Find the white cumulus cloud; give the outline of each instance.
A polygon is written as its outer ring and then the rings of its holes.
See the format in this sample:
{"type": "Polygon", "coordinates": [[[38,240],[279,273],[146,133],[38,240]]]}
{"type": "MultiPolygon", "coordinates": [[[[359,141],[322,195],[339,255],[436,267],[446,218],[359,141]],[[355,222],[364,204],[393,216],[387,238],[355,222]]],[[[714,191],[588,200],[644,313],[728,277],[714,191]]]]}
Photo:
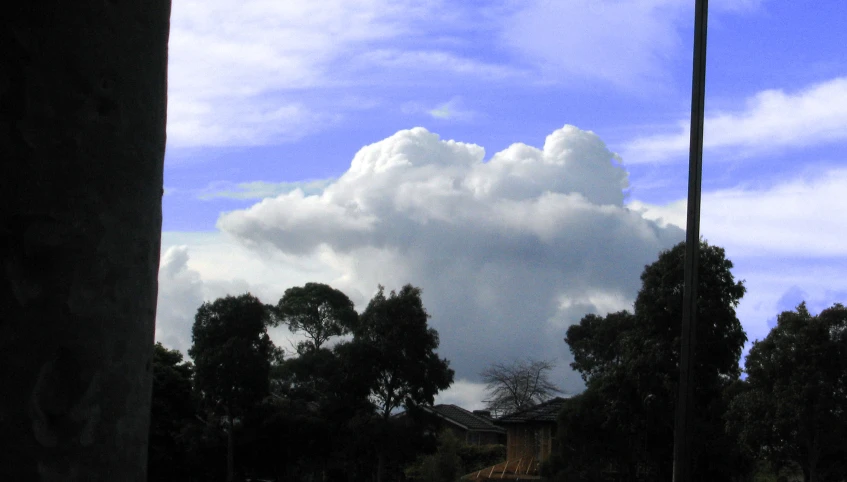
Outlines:
{"type": "Polygon", "coordinates": [[[203,285],[198,272],[188,268],[188,249],[185,245],[172,247],[162,254],[159,272],[159,291],[157,307],[155,339],[169,348],[186,352],[191,345],[191,328],[197,308],[204,302],[203,285]]]}
{"type": "Polygon", "coordinates": [[[656,259],[657,253],[684,238],[677,227],[662,227],[624,206],[627,172],[597,135],[569,125],[550,134],[541,148],[517,143],[486,160],[482,146],[444,140],[422,128],[408,129],[358,151],[348,171],[318,194],[308,195],[298,190],[261,201],[249,208],[222,214],[217,227],[255,252],[316,259],[337,275],[332,285],[346,292],[361,309],[380,283],[392,290],[408,282],[423,288],[424,301],[441,336],[441,354],[451,360],[458,377],[473,381],[488,363],[527,356],[558,359],[558,376],[565,390],[579,390],[582,381],[566,367],[571,358],[563,341],[566,328],[587,313],[629,308],[634,299],[643,267],[656,259]]]}

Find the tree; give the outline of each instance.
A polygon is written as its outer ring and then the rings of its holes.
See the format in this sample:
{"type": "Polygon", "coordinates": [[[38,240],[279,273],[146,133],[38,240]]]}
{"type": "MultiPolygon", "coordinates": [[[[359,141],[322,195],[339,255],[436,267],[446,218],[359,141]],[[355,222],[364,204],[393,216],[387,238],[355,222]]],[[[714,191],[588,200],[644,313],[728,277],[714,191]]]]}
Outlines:
{"type": "Polygon", "coordinates": [[[461,442],[451,430],[443,430],[438,434],[437,449],[435,453],[418,457],[415,464],[406,468],[404,472],[408,478],[423,482],[456,482],[465,470],[463,462],[459,454],[463,446],[461,442]]]}
{"type": "Polygon", "coordinates": [[[252,295],[247,294],[236,297],[230,296],[205,303],[198,310],[192,330],[193,346],[188,350],[195,363],[195,388],[205,409],[212,415],[221,419],[227,437],[227,481],[231,482],[234,476],[234,431],[240,418],[269,394],[269,376],[271,360],[277,352],[266,331],[269,315],[265,305],[252,295]]]}
{"type": "Polygon", "coordinates": [[[343,335],[349,333],[358,316],[351,301],[344,293],[325,284],[315,283],[308,283],[304,286],[287,289],[275,309],[277,320],[287,324],[292,332],[304,332],[310,341],[305,349],[319,349],[330,337],[343,335]]]}
{"type": "Polygon", "coordinates": [[[188,475],[185,469],[185,448],[180,442],[181,433],[196,414],[192,389],[193,365],[188,362],[183,362],[183,356],[179,351],[166,349],[161,343],[155,343],[152,364],[153,381],[152,388],[151,418],[148,457],[148,479],[160,481],[184,480],[188,475]]]}
{"type": "Polygon", "coordinates": [[[482,380],[486,383],[489,400],[486,401],[488,409],[496,416],[512,413],[553,398],[557,394],[562,393],[549,379],[549,373],[555,366],[552,361],[527,359],[514,361],[510,363],[494,363],[481,373],[482,380]]]}
{"type": "Polygon", "coordinates": [[[837,304],[813,317],[802,302],[794,311],[786,311],[778,316],[777,324],[765,339],[754,343],[746,360],[747,381],[731,403],[730,425],[746,448],[756,455],[770,462],[778,469],[796,464],[802,469],[806,482],[842,480],[847,474],[847,441],[843,438],[847,428],[847,307],[837,304]]]}
{"type": "Polygon", "coordinates": [[[161,201],[166,130],[167,59],[170,1],[120,2],[11,1],[0,16],[0,249],[3,253],[0,274],[0,426],[1,480],[145,481],[151,386],[149,364],[152,356],[161,230],[161,201]]]}
{"type": "MultiPolygon", "coordinates": [[[[390,433],[388,420],[392,412],[402,406],[409,410],[420,404],[432,404],[436,393],[449,387],[453,381],[454,373],[447,360],[439,358],[435,351],[439,345],[438,333],[427,325],[428,316],[421,299],[421,289],[406,284],[399,292],[392,291],[386,298],[382,285],[361,315],[354,332],[354,340],[366,353],[373,370],[373,377],[370,386],[371,398],[383,423],[383,432],[390,433]]],[[[388,441],[383,439],[380,444],[377,480],[382,480],[388,441]]]]}
{"type": "MultiPolygon", "coordinates": [[[[606,316],[586,315],[579,324],[570,327],[565,338],[575,358],[570,367],[581,372],[587,386],[584,398],[603,401],[600,405],[575,403],[559,422],[566,426],[581,427],[571,439],[560,437],[560,447],[579,447],[585,451],[594,446],[579,438],[592,433],[591,426],[599,435],[611,427],[618,433],[614,441],[618,448],[606,447],[596,456],[623,471],[646,479],[667,480],[672,479],[673,441],[673,416],[677,393],[682,312],[684,243],[660,253],[658,260],[645,268],[641,277],[642,285],[635,302],[633,315],[627,312],[612,313],[606,316]],[[637,461],[627,458],[637,453],[637,461]],[[568,419],[581,416],[583,420],[568,419]]],[[[739,377],[738,362],[746,337],[734,310],[746,290],[741,282],[736,282],[731,272],[732,264],[725,256],[724,250],[701,241],[697,309],[697,337],[695,371],[695,426],[697,433],[695,449],[697,473],[704,480],[730,480],[739,467],[714,464],[714,460],[739,460],[733,452],[736,448],[724,430],[723,409],[724,390],[739,377]]],[[[573,464],[588,463],[588,458],[563,451],[561,456],[573,464]]]]}
{"type": "Polygon", "coordinates": [[[393,411],[402,406],[407,407],[422,404],[432,404],[436,393],[452,385],[454,373],[446,359],[439,358],[435,351],[439,345],[438,333],[427,325],[428,316],[421,299],[421,289],[406,284],[398,293],[393,290],[387,298],[382,285],[362,314],[355,335],[357,340],[369,349],[376,374],[371,390],[372,398],[380,415],[387,419],[393,411]]]}
{"type": "Polygon", "coordinates": [[[574,358],[571,367],[579,372],[585,382],[620,370],[624,361],[623,340],[636,325],[636,317],[627,311],[615,312],[602,317],[594,314],[589,314],[582,318],[579,324],[571,326],[567,331],[566,341],[574,358]]]}
{"type": "MultiPolygon", "coordinates": [[[[303,474],[320,474],[336,469],[346,472],[351,472],[345,445],[353,445],[360,434],[355,434],[351,425],[356,417],[373,415],[373,406],[369,400],[372,375],[371,362],[367,354],[356,352],[362,347],[350,342],[341,342],[330,349],[324,348],[306,350],[297,357],[285,360],[276,367],[273,379],[274,390],[273,405],[279,410],[270,410],[268,420],[277,426],[284,422],[285,434],[275,433],[276,442],[264,448],[276,453],[268,456],[303,474]],[[278,441],[283,435],[287,443],[278,441]]],[[[296,478],[297,474],[287,473],[287,478],[296,478]]]]}

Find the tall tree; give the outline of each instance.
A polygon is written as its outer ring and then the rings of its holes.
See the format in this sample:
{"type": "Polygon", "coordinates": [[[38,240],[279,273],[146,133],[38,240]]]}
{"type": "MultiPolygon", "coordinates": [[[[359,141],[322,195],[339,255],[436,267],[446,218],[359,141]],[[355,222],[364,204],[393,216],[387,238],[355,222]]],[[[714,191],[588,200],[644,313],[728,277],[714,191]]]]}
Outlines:
{"type": "Polygon", "coordinates": [[[162,481],[183,480],[189,475],[185,470],[185,450],[180,441],[180,434],[196,414],[192,386],[193,365],[188,362],[184,362],[182,354],[176,350],[169,350],[160,343],[155,343],[152,364],[153,379],[152,390],[151,417],[148,460],[148,476],[150,480],[162,481]]]}
{"type": "Polygon", "coordinates": [[[841,480],[847,475],[847,441],[843,435],[847,430],[847,307],[837,304],[813,317],[802,302],[795,310],[781,313],[775,326],[764,340],[755,342],[746,359],[747,380],[744,387],[731,403],[731,422],[743,444],[756,455],[770,461],[776,468],[800,465],[806,482],[841,480]]]}
{"type": "MultiPolygon", "coordinates": [[[[421,289],[406,284],[399,292],[392,291],[387,297],[382,286],[361,315],[354,333],[354,340],[368,352],[374,372],[373,380],[370,388],[371,398],[382,421],[387,422],[392,412],[402,406],[408,410],[422,404],[432,404],[436,393],[449,387],[453,381],[454,373],[446,359],[439,358],[435,350],[439,347],[438,333],[427,325],[428,315],[421,299],[421,289]]],[[[378,480],[382,481],[387,446],[383,442],[378,464],[378,480]]],[[[386,432],[390,432],[387,423],[383,423],[386,432]]]]}
{"type": "Polygon", "coordinates": [[[623,340],[636,325],[636,317],[627,310],[602,316],[588,314],[581,319],[579,324],[571,326],[567,331],[566,341],[574,358],[571,367],[579,372],[585,382],[621,370],[624,359],[623,340]]]}
{"type": "Polygon", "coordinates": [[[287,289],[277,305],[275,311],[277,316],[274,321],[286,323],[292,332],[303,332],[310,340],[304,348],[309,349],[319,349],[330,337],[343,335],[349,333],[358,317],[353,304],[344,293],[325,284],[317,283],[308,283],[302,287],[295,287],[287,289]]]}
{"type": "Polygon", "coordinates": [[[446,359],[439,358],[435,350],[440,346],[438,332],[428,326],[427,320],[431,316],[426,312],[421,299],[421,289],[406,284],[399,292],[392,291],[386,298],[382,285],[362,314],[355,335],[358,342],[362,343],[370,349],[373,365],[377,373],[371,391],[378,413],[384,418],[388,418],[393,411],[402,406],[408,407],[420,404],[432,404],[436,393],[452,385],[454,373],[446,359]]]}
{"type": "Polygon", "coordinates": [[[560,389],[549,380],[549,373],[556,366],[552,361],[544,360],[524,359],[526,360],[516,360],[510,363],[495,363],[486,368],[481,374],[482,379],[486,384],[488,394],[487,407],[495,416],[511,413],[548,400],[561,393],[560,389]]]}
{"type": "MultiPolygon", "coordinates": [[[[605,316],[587,315],[578,324],[568,328],[566,340],[574,356],[573,368],[580,371],[587,385],[586,398],[598,392],[603,403],[601,407],[575,403],[563,417],[574,416],[603,421],[598,430],[617,426],[621,450],[597,454],[607,458],[608,463],[630,473],[637,472],[640,477],[670,480],[672,472],[673,436],[673,419],[667,415],[674,413],[678,379],[682,309],[684,242],[661,253],[657,261],[646,267],[641,277],[642,287],[636,299],[634,315],[623,311],[605,316]],[[640,460],[627,459],[628,454],[637,453],[640,460]],[[602,414],[588,414],[585,410],[603,410],[602,414]]],[[[715,474],[709,461],[734,459],[727,451],[735,450],[724,430],[721,405],[724,391],[740,374],[738,363],[746,336],[734,311],[745,290],[742,282],[736,282],[731,272],[732,264],[726,257],[723,249],[701,241],[699,265],[698,315],[695,376],[696,422],[699,432],[695,451],[703,480],[715,477],[728,479],[735,467],[720,467],[724,474],[715,474]]],[[[563,451],[562,456],[571,464],[584,463],[587,459],[563,451]]],[[[579,440],[563,440],[561,447],[579,445],[579,440]]],[[[570,426],[577,422],[563,418],[560,423],[570,426]]],[[[591,433],[583,428],[579,433],[591,433]]]]}
{"type": "Polygon", "coordinates": [[[0,224],[0,424],[1,480],[145,481],[151,381],[149,370],[152,353],[160,246],[162,178],[165,146],[167,58],[170,5],[168,0],[129,2],[43,0],[7,3],[0,16],[0,224]]]}
{"type": "Polygon", "coordinates": [[[237,297],[229,296],[202,304],[197,312],[192,330],[193,346],[188,350],[195,363],[195,388],[204,407],[211,414],[222,419],[227,437],[227,481],[231,482],[234,477],[235,423],[269,394],[269,378],[271,361],[277,352],[266,331],[269,315],[267,307],[249,293],[237,297]]]}

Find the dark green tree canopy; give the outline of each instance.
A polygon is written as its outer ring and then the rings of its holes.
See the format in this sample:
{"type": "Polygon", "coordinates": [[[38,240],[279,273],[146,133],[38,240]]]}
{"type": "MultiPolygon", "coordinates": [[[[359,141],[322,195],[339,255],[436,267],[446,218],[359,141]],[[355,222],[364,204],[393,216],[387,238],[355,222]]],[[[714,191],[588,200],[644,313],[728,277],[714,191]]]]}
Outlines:
{"type": "MultiPolygon", "coordinates": [[[[677,392],[683,296],[684,242],[660,254],[657,261],[646,267],[641,277],[642,287],[637,296],[633,314],[625,311],[601,316],[590,314],[567,330],[566,340],[574,357],[571,367],[580,372],[587,385],[584,395],[570,404],[560,420],[561,427],[571,427],[561,433],[562,463],[573,464],[568,470],[590,481],[604,464],[640,480],[670,480],[673,456],[673,416],[677,392]],[[610,438],[601,448],[582,438],[591,435],[610,438]],[[587,450],[595,451],[593,462],[588,464],[587,450]]],[[[734,311],[745,290],[742,282],[736,282],[731,272],[732,264],[726,257],[723,249],[702,241],[700,246],[695,385],[699,452],[723,460],[733,459],[732,455],[711,448],[728,447],[722,430],[712,431],[708,427],[724,425],[721,418],[723,390],[741,374],[737,363],[747,337],[734,311]]],[[[707,471],[703,464],[702,477],[722,478],[737,467],[721,467],[726,473],[707,471]]]]}
{"type": "Polygon", "coordinates": [[[310,340],[307,345],[306,349],[319,349],[330,337],[343,335],[349,333],[356,321],[358,316],[355,310],[354,305],[344,293],[325,284],[317,283],[308,283],[302,287],[295,287],[287,289],[277,305],[275,311],[277,321],[287,324],[292,332],[303,332],[310,340]]]}
{"type": "Polygon", "coordinates": [[[183,480],[189,475],[184,466],[185,446],[179,442],[182,430],[193,420],[195,413],[194,400],[192,394],[192,378],[193,368],[191,363],[183,361],[183,355],[178,350],[169,350],[160,343],[156,343],[153,348],[152,369],[153,380],[148,458],[148,479],[166,481],[175,480],[183,480]]]}
{"type": "Polygon", "coordinates": [[[189,362],[183,361],[183,355],[177,350],[171,350],[165,347],[158,341],[154,346],[152,363],[153,385],[153,412],[166,415],[170,418],[191,418],[193,414],[192,395],[192,387],[193,365],[189,362]]]}
{"type": "Polygon", "coordinates": [[[746,359],[747,381],[731,404],[730,426],[748,450],[780,467],[796,464],[801,467],[807,480],[839,480],[847,475],[847,409],[847,307],[837,304],[815,316],[811,315],[803,302],[793,311],[786,311],[778,316],[777,325],[764,340],[755,342],[746,359]]]}
{"type": "Polygon", "coordinates": [[[380,414],[386,419],[393,410],[401,406],[409,407],[419,404],[432,404],[436,393],[449,387],[453,381],[454,373],[446,359],[440,359],[435,351],[439,345],[438,333],[427,325],[428,316],[421,299],[421,289],[406,284],[399,292],[392,291],[386,298],[382,285],[362,314],[354,334],[356,342],[364,345],[371,354],[373,366],[376,373],[371,392],[380,414]]]}
{"type": "Polygon", "coordinates": [[[266,331],[269,315],[265,305],[249,293],[237,297],[229,296],[205,303],[198,310],[192,330],[193,345],[188,352],[195,362],[195,388],[206,406],[226,408],[233,414],[238,414],[252,406],[268,394],[270,362],[276,351],[266,331]]]}
{"type": "MultiPolygon", "coordinates": [[[[742,281],[735,281],[731,271],[733,264],[726,258],[724,249],[701,241],[699,251],[696,350],[696,369],[699,376],[719,376],[723,379],[734,379],[740,376],[739,359],[747,338],[742,326],[736,315],[735,309],[746,291],[742,281]]],[[[646,267],[641,277],[642,285],[635,302],[635,316],[651,337],[669,342],[670,360],[677,367],[679,360],[684,280],[685,243],[679,243],[671,249],[661,253],[657,261],[646,267]]]]}
{"type": "Polygon", "coordinates": [[[580,373],[584,381],[621,369],[621,365],[624,361],[623,340],[635,326],[635,316],[627,311],[615,312],[602,317],[594,314],[589,314],[583,317],[579,324],[571,326],[567,331],[566,341],[574,358],[571,367],[580,373]]]}

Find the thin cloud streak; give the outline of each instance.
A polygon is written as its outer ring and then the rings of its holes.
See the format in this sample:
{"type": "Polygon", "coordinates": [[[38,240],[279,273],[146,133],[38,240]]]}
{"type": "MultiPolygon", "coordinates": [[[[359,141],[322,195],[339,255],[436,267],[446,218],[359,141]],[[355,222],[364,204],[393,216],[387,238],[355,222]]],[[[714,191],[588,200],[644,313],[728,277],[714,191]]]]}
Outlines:
{"type": "MultiPolygon", "coordinates": [[[[721,154],[731,149],[731,158],[746,155],[760,154],[787,148],[795,148],[847,140],[847,77],[840,77],[813,85],[794,93],[774,89],[760,92],[746,100],[744,109],[733,112],[714,112],[706,117],[704,127],[704,149],[714,152],[713,159],[720,160],[721,154]]],[[[687,158],[690,134],[687,121],[680,121],[677,132],[670,134],[662,134],[635,139],[625,147],[623,156],[628,164],[682,162],[687,158]]]]}
{"type": "MultiPolygon", "coordinates": [[[[739,187],[702,193],[701,231],[711,242],[728,248],[737,255],[748,257],[806,258],[847,257],[847,245],[843,241],[847,233],[847,218],[841,214],[847,212],[847,168],[833,168],[796,179],[781,182],[766,188],[754,189],[739,187]]],[[[663,225],[674,225],[684,228],[686,221],[686,201],[682,199],[663,205],[653,205],[635,200],[627,204],[630,208],[663,225]]]]}

